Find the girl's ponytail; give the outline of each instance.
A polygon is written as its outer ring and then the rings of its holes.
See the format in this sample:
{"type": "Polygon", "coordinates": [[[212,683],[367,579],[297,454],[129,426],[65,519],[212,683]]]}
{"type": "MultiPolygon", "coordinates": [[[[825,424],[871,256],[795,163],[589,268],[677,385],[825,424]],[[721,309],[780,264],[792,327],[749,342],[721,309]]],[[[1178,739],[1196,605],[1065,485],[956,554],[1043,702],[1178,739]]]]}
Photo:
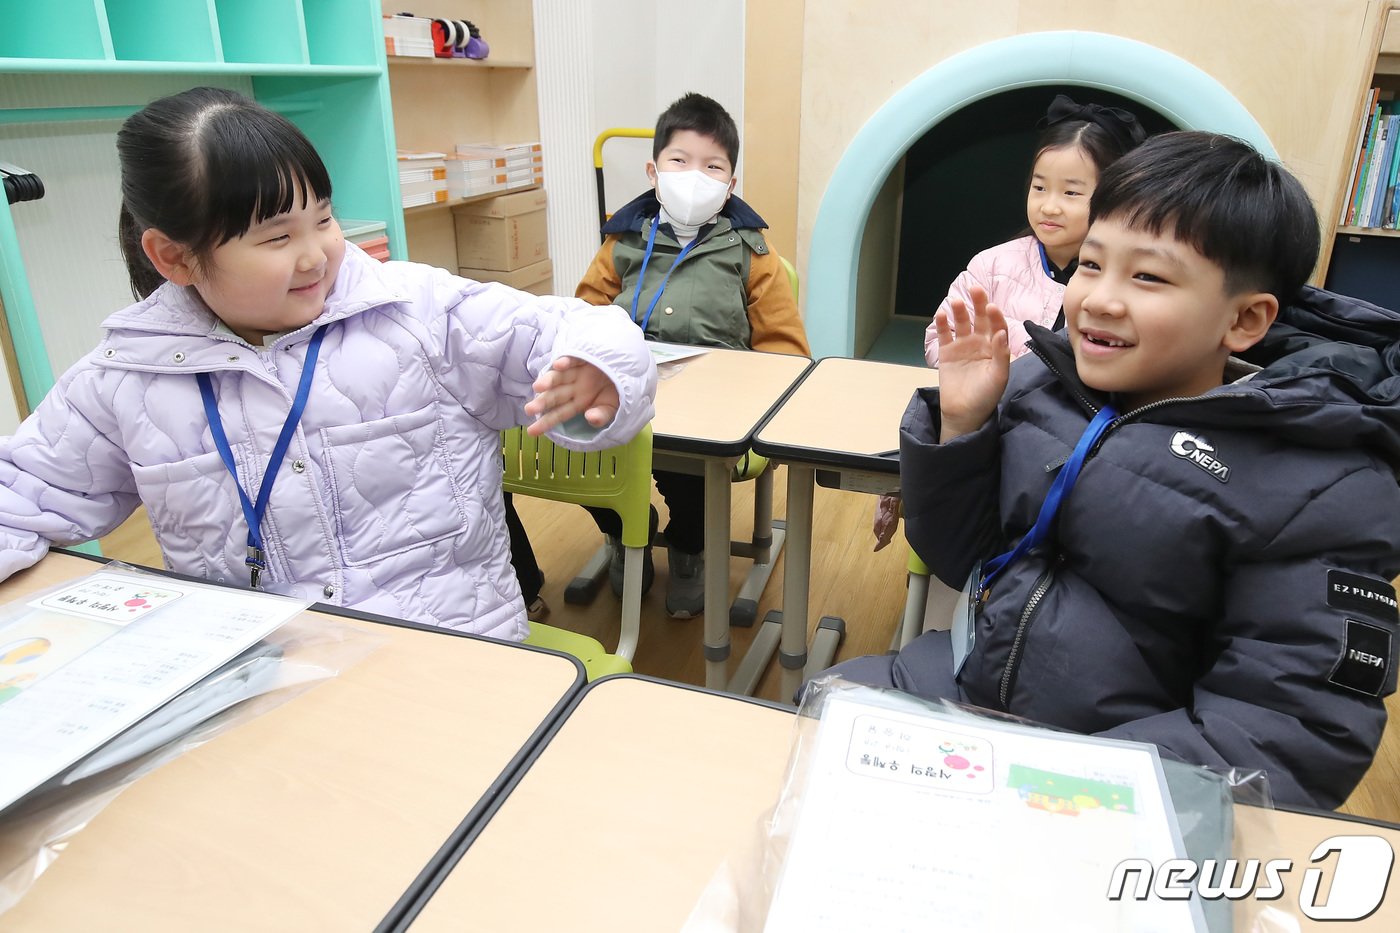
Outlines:
{"type": "Polygon", "coordinates": [[[141,241],[143,232],[123,200],[119,216],[119,242],[128,273],[134,297],[139,300],[146,298],[166,281],[155,268],[143,249],[141,241]]]}

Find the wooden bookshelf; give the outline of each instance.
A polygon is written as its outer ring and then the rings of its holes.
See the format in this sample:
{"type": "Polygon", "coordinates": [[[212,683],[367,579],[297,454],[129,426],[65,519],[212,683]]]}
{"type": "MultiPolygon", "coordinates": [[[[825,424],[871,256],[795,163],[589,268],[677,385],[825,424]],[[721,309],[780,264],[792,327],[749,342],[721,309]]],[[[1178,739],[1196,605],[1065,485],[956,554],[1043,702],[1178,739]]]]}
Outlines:
{"type": "Polygon", "coordinates": [[[1376,0],[1367,15],[1366,30],[1360,41],[1366,55],[1354,99],[1355,107],[1349,136],[1336,187],[1338,194],[1336,216],[1321,218],[1325,232],[1318,268],[1314,279],[1330,289],[1388,306],[1400,304],[1400,291],[1389,287],[1390,274],[1386,269],[1400,262],[1400,245],[1390,242],[1400,238],[1400,230],[1386,228],[1349,225],[1342,223],[1352,199],[1353,170],[1359,147],[1368,129],[1361,123],[1368,109],[1370,90],[1375,87],[1381,88],[1383,101],[1400,98],[1400,0],[1376,0]]]}
{"type": "MultiPolygon", "coordinates": [[[[419,0],[407,8],[400,0],[382,0],[382,10],[387,16],[409,8],[417,17],[469,19],[478,27],[491,52],[485,60],[393,56],[387,57],[396,144],[399,150],[453,154],[459,143],[515,143],[539,139],[538,99],[534,63],[534,25],[532,4],[515,0],[419,0]]],[[[403,209],[409,259],[457,271],[456,231],[451,208],[521,188],[491,195],[414,206],[403,209]]]]}
{"type": "Polygon", "coordinates": [[[405,216],[409,216],[420,213],[442,210],[489,200],[504,195],[539,189],[540,185],[531,185],[494,191],[482,194],[458,198],[450,198],[446,201],[412,206],[404,209],[405,216]]]}
{"type": "Polygon", "coordinates": [[[524,60],[506,60],[498,59],[493,56],[481,60],[416,56],[398,56],[392,55],[387,57],[390,67],[431,67],[487,69],[528,69],[533,67],[533,62],[524,60]]]}

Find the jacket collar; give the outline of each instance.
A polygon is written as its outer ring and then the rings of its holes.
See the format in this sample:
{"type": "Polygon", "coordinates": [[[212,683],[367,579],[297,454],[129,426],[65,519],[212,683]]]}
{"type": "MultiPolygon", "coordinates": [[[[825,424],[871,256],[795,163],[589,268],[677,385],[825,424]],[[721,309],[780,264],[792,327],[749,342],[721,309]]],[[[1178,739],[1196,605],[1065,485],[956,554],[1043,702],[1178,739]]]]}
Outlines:
{"type": "MultiPolygon", "coordinates": [[[[659,216],[660,204],[653,188],[648,190],[619,209],[602,227],[603,235],[642,231],[645,220],[659,216]]],[[[755,210],[736,195],[731,194],[720,211],[719,216],[728,218],[734,229],[767,229],[767,224],[755,210]]]]}
{"type": "MultiPolygon", "coordinates": [[[[200,348],[211,348],[222,366],[209,365],[206,369],[230,368],[224,355],[229,346],[242,347],[248,344],[218,327],[218,320],[193,289],[166,282],[145,299],[111,315],[100,325],[107,331],[99,349],[115,351],[104,355],[108,359],[135,366],[163,368],[170,358],[172,337],[191,349],[183,351],[186,358],[200,348]]],[[[368,257],[360,248],[347,242],[345,258],[320,316],[306,326],[277,338],[273,346],[285,347],[308,339],[320,325],[349,318],[373,308],[408,299],[394,291],[385,280],[379,262],[368,257]]],[[[179,366],[187,372],[191,366],[179,366]]]]}
{"type": "MultiPolygon", "coordinates": [[[[1194,424],[1266,429],[1301,445],[1330,448],[1365,446],[1382,454],[1392,466],[1400,468],[1400,314],[1359,300],[1306,286],[1295,301],[1284,307],[1263,340],[1242,355],[1243,364],[1263,367],[1246,382],[1230,384],[1206,394],[1209,404],[1175,405],[1162,409],[1162,417],[1175,420],[1188,416],[1194,424]]],[[[1105,394],[1085,386],[1078,374],[1068,338],[1028,322],[1032,351],[1078,403],[1091,412],[1108,400],[1105,394]]],[[[1145,420],[1158,419],[1154,411],[1145,420]]],[[[1237,373],[1227,368],[1228,379],[1237,373]]]]}

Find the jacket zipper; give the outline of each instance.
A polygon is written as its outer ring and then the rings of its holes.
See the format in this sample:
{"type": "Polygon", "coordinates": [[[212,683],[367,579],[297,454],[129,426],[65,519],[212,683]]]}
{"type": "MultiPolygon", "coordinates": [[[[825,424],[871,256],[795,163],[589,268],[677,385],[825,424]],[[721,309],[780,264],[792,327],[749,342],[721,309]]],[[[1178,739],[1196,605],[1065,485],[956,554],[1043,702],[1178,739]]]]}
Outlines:
{"type": "Polygon", "coordinates": [[[1076,383],[1068,379],[1042,351],[1032,341],[1031,349],[1051,373],[1055,375],[1063,385],[1067,387],[1087,410],[1096,415],[1101,407],[1090,399],[1080,391],[1076,383]]]}
{"type": "Polygon", "coordinates": [[[1086,461],[1096,454],[1110,432],[1128,423],[1141,419],[1145,414],[1165,406],[1207,402],[1219,399],[1241,399],[1251,397],[1246,393],[1218,393],[1209,396],[1177,397],[1158,400],[1123,414],[1112,422],[1094,443],[1086,456],[1086,461]]]}
{"type": "Polygon", "coordinates": [[[1024,640],[1030,623],[1038,607],[1054,578],[1054,565],[1052,564],[1041,575],[1037,581],[1019,619],[1017,631],[1003,673],[999,689],[999,698],[1002,708],[1009,711],[1009,693],[1020,658],[1024,640]]]}

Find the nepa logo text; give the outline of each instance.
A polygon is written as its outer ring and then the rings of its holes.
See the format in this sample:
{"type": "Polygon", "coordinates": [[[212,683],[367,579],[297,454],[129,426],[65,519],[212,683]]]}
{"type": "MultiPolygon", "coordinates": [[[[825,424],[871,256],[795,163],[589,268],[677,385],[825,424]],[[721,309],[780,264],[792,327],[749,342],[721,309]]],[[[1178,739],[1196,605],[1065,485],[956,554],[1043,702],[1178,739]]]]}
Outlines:
{"type": "Polygon", "coordinates": [[[1354,649],[1347,649],[1347,655],[1348,659],[1353,660],[1365,665],[1378,668],[1384,667],[1385,659],[1376,655],[1354,649]]]}
{"type": "MultiPolygon", "coordinates": [[[[1108,899],[1119,902],[1126,895],[1141,902],[1151,896],[1166,900],[1184,900],[1196,895],[1208,901],[1253,899],[1266,902],[1282,898],[1286,892],[1285,876],[1294,871],[1293,859],[1206,860],[1199,864],[1187,859],[1172,859],[1155,868],[1145,859],[1126,859],[1115,867],[1108,889],[1108,899]]],[[[1303,873],[1297,904],[1304,915],[1313,920],[1361,920],[1375,912],[1384,898],[1395,855],[1389,843],[1379,836],[1333,836],[1314,848],[1309,860],[1317,864],[1336,852],[1330,890],[1324,901],[1318,895],[1325,870],[1308,867],[1303,873]]]]}
{"type": "Polygon", "coordinates": [[[1203,438],[1184,431],[1177,431],[1170,442],[1170,448],[1174,455],[1193,463],[1221,482],[1228,482],[1230,468],[1212,455],[1216,448],[1203,438]]]}

